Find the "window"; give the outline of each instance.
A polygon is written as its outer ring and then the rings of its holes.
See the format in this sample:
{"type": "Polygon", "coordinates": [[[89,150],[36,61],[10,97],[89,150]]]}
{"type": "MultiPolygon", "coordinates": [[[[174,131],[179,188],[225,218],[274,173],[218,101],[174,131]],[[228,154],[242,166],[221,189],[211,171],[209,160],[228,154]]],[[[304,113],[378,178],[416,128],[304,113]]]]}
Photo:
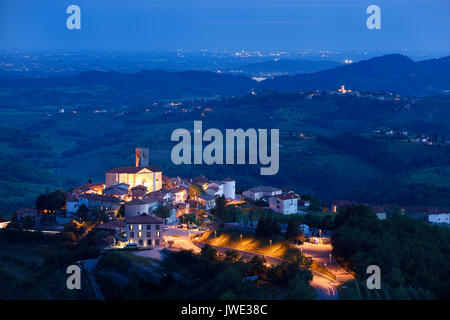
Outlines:
{"type": "Polygon", "coordinates": [[[152,246],[152,240],[148,240],[147,243],[148,246],[152,246]]]}
{"type": "Polygon", "coordinates": [[[151,232],[147,232],[147,238],[151,238],[151,232]]]}
{"type": "Polygon", "coordinates": [[[147,230],[151,230],[151,225],[148,225],[146,226],[147,230]]]}
{"type": "Polygon", "coordinates": [[[159,243],[159,239],[156,239],[155,241],[155,245],[159,245],[160,241],[159,243]]]}
{"type": "Polygon", "coordinates": [[[160,230],[160,225],[156,225],[155,228],[156,226],[156,230],[160,230]]]}
{"type": "Polygon", "coordinates": [[[143,228],[143,226],[141,225],[139,225],[139,230],[142,230],[143,228]]]}
{"type": "Polygon", "coordinates": [[[143,237],[142,236],[142,232],[139,232],[138,235],[139,238],[143,237]]]}
{"type": "Polygon", "coordinates": [[[130,238],[134,238],[134,232],[130,232],[130,238]]]}
{"type": "Polygon", "coordinates": [[[160,238],[160,232],[157,232],[157,238],[160,238]]]}
{"type": "Polygon", "coordinates": [[[129,225],[129,230],[133,230],[133,225],[129,225]]]}
{"type": "Polygon", "coordinates": [[[143,244],[143,240],[139,239],[139,245],[142,246],[143,244]]]}

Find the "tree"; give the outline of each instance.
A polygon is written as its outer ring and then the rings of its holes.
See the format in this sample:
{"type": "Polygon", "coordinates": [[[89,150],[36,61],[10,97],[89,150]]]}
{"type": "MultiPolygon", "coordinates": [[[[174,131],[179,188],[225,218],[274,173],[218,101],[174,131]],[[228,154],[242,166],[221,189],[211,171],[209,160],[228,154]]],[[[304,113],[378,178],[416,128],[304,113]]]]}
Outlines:
{"type": "Polygon", "coordinates": [[[217,259],[217,250],[211,246],[207,244],[205,244],[201,251],[201,256],[207,259],[207,260],[214,261],[217,259]]]}
{"type": "Polygon", "coordinates": [[[59,210],[64,207],[66,202],[65,195],[64,191],[60,190],[55,190],[55,191],[49,194],[48,198],[47,209],[53,212],[57,210],[59,210]]]}
{"type": "Polygon", "coordinates": [[[88,207],[84,204],[80,205],[77,211],[77,217],[83,221],[87,221],[89,218],[89,211],[88,207]]]}
{"type": "Polygon", "coordinates": [[[286,229],[285,238],[288,239],[295,239],[299,236],[301,235],[300,228],[300,224],[298,221],[291,220],[288,224],[286,229]]]}
{"type": "Polygon", "coordinates": [[[23,228],[29,230],[27,229],[32,229],[34,227],[35,223],[34,219],[30,216],[26,216],[23,221],[22,224],[23,228]]]}
{"type": "Polygon", "coordinates": [[[104,223],[109,222],[109,217],[107,213],[103,211],[102,211],[98,214],[97,218],[99,222],[103,222],[104,223]]]}
{"type": "Polygon", "coordinates": [[[170,210],[167,206],[161,205],[160,204],[154,212],[155,215],[161,218],[165,219],[170,217],[170,210]]]}
{"type": "Polygon", "coordinates": [[[124,218],[125,216],[125,212],[124,205],[121,205],[118,211],[118,216],[124,218]]]}
{"type": "Polygon", "coordinates": [[[190,198],[193,199],[195,199],[201,195],[201,190],[202,190],[200,186],[193,184],[191,184],[188,189],[188,193],[190,198]]]}
{"type": "Polygon", "coordinates": [[[36,200],[36,209],[40,212],[42,212],[48,208],[48,199],[47,195],[43,194],[42,194],[38,196],[36,200]]]}
{"type": "Polygon", "coordinates": [[[226,201],[224,197],[225,196],[222,196],[216,199],[216,206],[212,211],[213,214],[220,218],[223,218],[225,215],[226,205],[226,201]]]}

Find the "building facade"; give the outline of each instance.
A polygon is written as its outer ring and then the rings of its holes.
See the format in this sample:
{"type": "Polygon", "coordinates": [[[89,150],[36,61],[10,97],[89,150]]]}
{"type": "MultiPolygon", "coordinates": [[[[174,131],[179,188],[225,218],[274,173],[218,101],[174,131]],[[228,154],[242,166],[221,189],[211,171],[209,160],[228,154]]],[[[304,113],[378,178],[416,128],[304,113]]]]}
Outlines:
{"type": "Polygon", "coordinates": [[[284,214],[297,214],[298,208],[298,202],[299,196],[292,192],[288,193],[274,196],[269,199],[269,206],[274,212],[284,214]]]}
{"type": "Polygon", "coordinates": [[[134,243],[140,248],[150,248],[164,245],[164,238],[163,234],[164,220],[158,217],[151,215],[141,215],[126,219],[126,232],[127,238],[128,243],[134,243]]]}

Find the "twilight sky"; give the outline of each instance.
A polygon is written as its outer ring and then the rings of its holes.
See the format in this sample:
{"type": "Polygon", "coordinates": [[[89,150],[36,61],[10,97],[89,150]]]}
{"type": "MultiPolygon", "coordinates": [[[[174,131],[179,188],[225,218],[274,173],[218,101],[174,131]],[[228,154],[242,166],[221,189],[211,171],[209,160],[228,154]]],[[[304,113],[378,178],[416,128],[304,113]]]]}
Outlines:
{"type": "Polygon", "coordinates": [[[371,49],[388,50],[399,49],[422,50],[450,50],[450,0],[238,0],[38,0],[0,0],[0,49],[90,49],[101,50],[172,49],[181,48],[192,49],[211,48],[234,49],[342,49],[371,49]],[[373,3],[381,7],[381,30],[367,30],[366,25],[366,8],[373,3]],[[67,30],[66,25],[66,9],[71,3],[81,7],[81,30],[67,30]]]}

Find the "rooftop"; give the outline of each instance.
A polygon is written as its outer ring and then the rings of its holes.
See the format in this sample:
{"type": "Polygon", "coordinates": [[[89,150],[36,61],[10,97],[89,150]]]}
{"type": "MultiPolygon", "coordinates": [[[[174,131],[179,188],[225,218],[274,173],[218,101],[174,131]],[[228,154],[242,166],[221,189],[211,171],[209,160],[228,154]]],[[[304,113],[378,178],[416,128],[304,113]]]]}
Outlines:
{"type": "Polygon", "coordinates": [[[129,166],[127,167],[115,168],[108,171],[105,173],[124,173],[135,174],[139,172],[144,169],[147,169],[153,172],[162,172],[162,171],[159,167],[155,166],[137,167],[133,166],[129,166]]]}
{"type": "Polygon", "coordinates": [[[84,198],[90,200],[106,202],[120,203],[120,199],[113,197],[104,195],[94,194],[83,194],[78,197],[80,198],[84,198]]]}
{"type": "Polygon", "coordinates": [[[153,215],[138,215],[140,216],[131,217],[126,220],[126,224],[163,224],[163,219],[153,215]]]}

